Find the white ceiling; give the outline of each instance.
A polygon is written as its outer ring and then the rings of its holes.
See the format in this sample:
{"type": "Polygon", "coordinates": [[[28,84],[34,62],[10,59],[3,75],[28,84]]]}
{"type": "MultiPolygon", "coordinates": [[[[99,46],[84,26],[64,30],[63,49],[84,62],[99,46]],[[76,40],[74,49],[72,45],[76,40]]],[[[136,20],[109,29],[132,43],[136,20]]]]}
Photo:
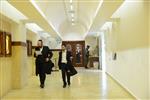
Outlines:
{"type": "Polygon", "coordinates": [[[84,39],[84,35],[86,34],[88,30],[90,25],[93,23],[94,17],[96,13],[98,7],[100,3],[100,0],[73,0],[72,6],[73,4],[74,20],[74,25],[72,25],[71,16],[72,13],[70,13],[71,11],[71,7],[70,9],[71,3],[70,4],[69,0],[54,0],[56,1],[48,0],[35,0],[35,1],[37,5],[42,11],[45,15],[49,23],[51,23],[55,29],[61,36],[63,40],[66,40],[70,39],[70,34],[77,37],[75,37],[77,40],[84,39]]]}
{"type": "Polygon", "coordinates": [[[6,1],[4,0],[2,1],[0,1],[0,13],[11,19],[16,22],[19,22],[19,20],[25,20],[29,19],[25,16],[14,7],[6,1]],[[7,8],[7,9],[6,10],[6,8],[7,8]]]}
{"type": "Polygon", "coordinates": [[[63,41],[64,40],[83,40],[88,35],[94,35],[98,33],[103,24],[109,20],[113,14],[120,6],[124,1],[124,0],[76,0],[71,0],[73,2],[71,3],[70,4],[70,0],[23,0],[22,2],[17,2],[21,0],[8,0],[9,3],[21,12],[26,16],[28,17],[27,23],[29,21],[34,22],[40,26],[47,33],[54,37],[61,37],[63,41]],[[71,4],[73,8],[72,12],[71,10],[71,4]],[[74,20],[72,23],[72,18],[74,20]],[[73,18],[72,14],[74,14],[73,18]]]}

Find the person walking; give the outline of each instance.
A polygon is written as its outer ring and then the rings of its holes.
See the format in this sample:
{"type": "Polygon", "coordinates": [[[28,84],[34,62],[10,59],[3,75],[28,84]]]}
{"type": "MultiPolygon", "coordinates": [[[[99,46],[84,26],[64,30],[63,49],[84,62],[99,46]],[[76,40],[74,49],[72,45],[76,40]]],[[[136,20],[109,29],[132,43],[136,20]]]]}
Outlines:
{"type": "Polygon", "coordinates": [[[89,60],[89,54],[90,56],[89,51],[90,46],[88,44],[85,50],[85,58],[84,56],[85,60],[85,66],[86,70],[88,67],[87,67],[89,60]]]}
{"type": "Polygon", "coordinates": [[[43,46],[43,41],[42,40],[38,40],[37,47],[35,48],[34,57],[36,58],[35,62],[36,66],[36,76],[40,75],[39,76],[40,82],[40,87],[43,88],[44,88],[45,84],[46,74],[46,67],[49,67],[44,65],[47,65],[45,63],[49,61],[50,60],[48,56],[50,54],[49,51],[49,47],[47,46],[43,46]]]}
{"type": "Polygon", "coordinates": [[[61,70],[63,83],[63,87],[64,89],[67,85],[67,83],[69,87],[71,83],[70,82],[70,75],[69,75],[71,64],[72,66],[71,61],[71,59],[72,55],[70,51],[67,51],[66,47],[67,46],[63,44],[62,46],[62,50],[63,51],[59,52],[59,58],[58,65],[61,70]],[[67,77],[67,81],[66,83],[66,79],[67,77]]]}

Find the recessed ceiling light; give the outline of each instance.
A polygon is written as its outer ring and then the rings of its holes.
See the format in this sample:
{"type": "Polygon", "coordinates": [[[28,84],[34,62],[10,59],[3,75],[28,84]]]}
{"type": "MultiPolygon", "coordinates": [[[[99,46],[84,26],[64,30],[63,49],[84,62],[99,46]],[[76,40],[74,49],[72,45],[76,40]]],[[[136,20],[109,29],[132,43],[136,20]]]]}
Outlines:
{"type": "Polygon", "coordinates": [[[71,15],[72,19],[74,16],[73,12],[71,15]]]}
{"type": "Polygon", "coordinates": [[[75,25],[74,21],[73,23],[72,21],[72,25],[75,25]]]}
{"type": "Polygon", "coordinates": [[[70,3],[72,3],[72,0],[70,0],[70,3]]]}
{"type": "Polygon", "coordinates": [[[73,9],[73,5],[71,3],[70,8],[72,11],[73,9]]]}
{"type": "Polygon", "coordinates": [[[72,23],[74,21],[73,17],[72,19],[72,23]]]}

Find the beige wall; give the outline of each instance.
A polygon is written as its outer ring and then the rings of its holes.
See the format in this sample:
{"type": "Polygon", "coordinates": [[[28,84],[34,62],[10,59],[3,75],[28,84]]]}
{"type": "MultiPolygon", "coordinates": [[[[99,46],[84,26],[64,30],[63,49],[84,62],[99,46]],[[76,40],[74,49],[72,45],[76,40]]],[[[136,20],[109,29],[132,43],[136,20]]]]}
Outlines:
{"type": "Polygon", "coordinates": [[[32,45],[35,46],[37,45],[37,41],[40,39],[39,35],[38,35],[35,33],[29,30],[27,30],[27,38],[26,36],[27,40],[31,40],[32,41],[32,45]]]}
{"type": "Polygon", "coordinates": [[[27,78],[28,73],[27,66],[28,68],[27,63],[27,55],[26,51],[27,51],[26,47],[18,46],[13,46],[12,49],[12,71],[11,69],[12,74],[11,75],[12,82],[11,86],[12,84],[12,89],[17,89],[21,88],[26,85],[28,81],[28,76],[27,78]]]}
{"type": "Polygon", "coordinates": [[[111,30],[105,33],[106,37],[106,72],[108,73],[133,95],[137,98],[144,99],[148,99],[148,69],[149,65],[148,60],[148,5],[146,2],[142,2],[143,1],[141,0],[141,2],[126,2],[121,6],[113,16],[114,18],[119,16],[120,20],[119,22],[114,22],[111,30]],[[117,52],[117,60],[113,60],[112,57],[113,52],[117,52]],[[115,43],[112,46],[111,45],[110,47],[111,43],[115,43]]]}
{"type": "MultiPolygon", "coordinates": [[[[35,58],[33,56],[34,50],[32,50],[33,52],[32,51],[32,56],[26,58],[28,58],[27,61],[28,71],[28,75],[29,79],[32,75],[35,75],[35,58]]],[[[37,45],[37,41],[38,41],[40,37],[35,33],[31,32],[32,31],[27,30],[27,38],[26,36],[27,40],[28,40],[32,41],[32,45],[35,46],[37,45]]]]}
{"type": "MultiPolygon", "coordinates": [[[[10,57],[0,57],[0,92],[0,98],[6,94],[6,93],[12,89],[21,88],[27,84],[28,83],[28,79],[35,73],[33,71],[34,59],[33,57],[27,57],[27,48],[22,46],[12,46],[12,56],[10,57]],[[17,60],[17,64],[16,62],[17,60]]],[[[12,41],[17,41],[26,42],[26,39],[30,39],[33,43],[33,45],[36,45],[36,41],[38,37],[37,37],[32,34],[28,33],[26,34],[26,28],[25,27],[24,23],[21,23],[17,24],[11,21],[10,20],[10,19],[3,17],[0,22],[0,30],[4,31],[9,32],[12,34],[12,41]],[[26,36],[27,34],[27,38],[26,37],[26,36]]]]}
{"type": "MultiPolygon", "coordinates": [[[[12,84],[11,79],[11,74],[12,64],[12,60],[11,62],[12,57],[0,57],[0,98],[11,89],[11,82],[12,84]]],[[[11,26],[9,22],[2,20],[0,22],[0,30],[8,32],[11,32],[11,26]]]]}
{"type": "Polygon", "coordinates": [[[148,15],[149,19],[149,29],[148,27],[149,31],[149,99],[150,97],[150,1],[149,3],[149,12],[148,10],[149,17],[148,15]]]}

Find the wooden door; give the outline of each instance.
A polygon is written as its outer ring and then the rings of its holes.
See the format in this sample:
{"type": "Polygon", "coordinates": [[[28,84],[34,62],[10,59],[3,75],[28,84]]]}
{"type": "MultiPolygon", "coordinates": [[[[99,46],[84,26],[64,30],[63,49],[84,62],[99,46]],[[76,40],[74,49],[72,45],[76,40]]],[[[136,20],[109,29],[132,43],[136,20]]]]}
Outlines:
{"type": "Polygon", "coordinates": [[[67,48],[67,50],[71,51],[73,56],[72,62],[75,67],[84,67],[84,57],[85,45],[85,41],[63,41],[62,44],[65,44],[67,48]]]}

